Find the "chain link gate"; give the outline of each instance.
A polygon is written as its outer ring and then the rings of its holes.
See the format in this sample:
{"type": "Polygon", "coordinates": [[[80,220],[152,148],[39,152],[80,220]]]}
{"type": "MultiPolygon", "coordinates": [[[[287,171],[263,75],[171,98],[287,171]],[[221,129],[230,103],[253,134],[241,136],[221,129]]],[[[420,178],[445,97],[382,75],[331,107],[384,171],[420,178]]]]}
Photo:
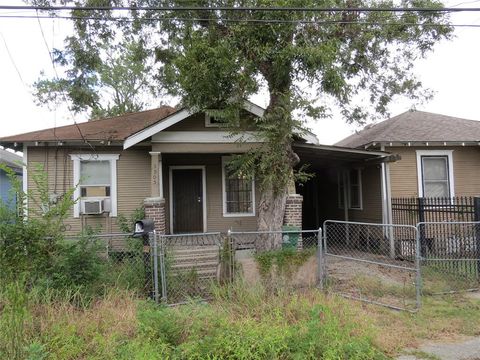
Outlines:
{"type": "Polygon", "coordinates": [[[388,307],[399,310],[416,311],[420,306],[421,283],[419,247],[419,240],[416,227],[407,225],[380,224],[327,220],[324,224],[323,260],[320,266],[320,271],[322,275],[321,287],[335,292],[345,297],[388,307]]]}
{"type": "Polygon", "coordinates": [[[422,269],[423,291],[425,295],[438,295],[466,291],[474,291],[479,289],[480,285],[480,222],[422,222],[417,224],[420,246],[421,263],[422,269]]]}
{"type": "Polygon", "coordinates": [[[152,249],[154,272],[154,297],[157,302],[162,302],[172,305],[184,303],[193,299],[204,300],[210,298],[212,287],[223,282],[231,280],[226,275],[226,263],[224,253],[225,236],[218,232],[185,234],[175,234],[171,235],[157,234],[153,237],[152,249]]]}

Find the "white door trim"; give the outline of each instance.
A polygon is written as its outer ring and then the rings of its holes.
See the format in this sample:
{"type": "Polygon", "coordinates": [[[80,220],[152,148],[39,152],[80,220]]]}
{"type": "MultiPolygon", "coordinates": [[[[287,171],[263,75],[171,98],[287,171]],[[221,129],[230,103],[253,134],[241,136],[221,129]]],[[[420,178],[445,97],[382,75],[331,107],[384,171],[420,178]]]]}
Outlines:
{"type": "Polygon", "coordinates": [[[203,232],[207,232],[207,206],[206,193],[207,195],[206,188],[206,165],[184,165],[180,166],[169,166],[169,215],[170,233],[173,234],[173,191],[172,174],[172,170],[185,169],[202,169],[202,201],[203,223],[203,232]]]}

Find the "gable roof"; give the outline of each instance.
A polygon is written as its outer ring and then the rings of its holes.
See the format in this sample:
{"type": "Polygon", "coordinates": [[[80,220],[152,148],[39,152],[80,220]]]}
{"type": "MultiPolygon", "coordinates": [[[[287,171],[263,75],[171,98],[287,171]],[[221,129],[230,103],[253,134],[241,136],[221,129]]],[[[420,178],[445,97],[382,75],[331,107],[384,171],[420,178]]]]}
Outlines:
{"type": "Polygon", "coordinates": [[[419,111],[408,111],[377,124],[368,125],[362,130],[336,143],[335,145],[354,148],[363,146],[367,146],[375,142],[380,143],[401,142],[480,142],[480,121],[470,120],[427,112],[419,111]]]}
{"type": "Polygon", "coordinates": [[[3,149],[0,149],[0,164],[4,164],[13,169],[17,171],[21,170],[22,166],[21,165],[22,161],[22,157],[11,152],[3,149]]]}
{"type": "Polygon", "coordinates": [[[82,135],[87,140],[123,141],[131,135],[141,130],[162,120],[177,110],[169,106],[163,106],[157,109],[150,110],[133,113],[129,113],[124,115],[80,123],[76,125],[70,125],[42,130],[11,136],[4,137],[0,138],[0,143],[13,143],[53,141],[83,141],[82,135]]]}
{"type": "MultiPolygon", "coordinates": [[[[194,113],[186,109],[177,109],[167,106],[163,106],[157,109],[149,110],[108,118],[59,127],[42,130],[11,136],[4,137],[0,138],[0,145],[3,145],[16,148],[20,144],[27,142],[71,142],[96,141],[114,141],[123,143],[124,150],[187,118],[194,113]]],[[[265,109],[245,99],[243,108],[254,115],[259,117],[263,116],[265,109]]],[[[317,144],[318,140],[315,135],[306,131],[299,136],[307,142],[317,144]]]]}

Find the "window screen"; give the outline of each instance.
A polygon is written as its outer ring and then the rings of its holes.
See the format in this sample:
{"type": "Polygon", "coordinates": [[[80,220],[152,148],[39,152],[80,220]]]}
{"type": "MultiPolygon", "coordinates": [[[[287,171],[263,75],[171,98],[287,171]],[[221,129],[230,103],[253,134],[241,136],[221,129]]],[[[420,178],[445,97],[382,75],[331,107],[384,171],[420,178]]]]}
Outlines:
{"type": "Polygon", "coordinates": [[[423,197],[450,197],[449,171],[448,156],[422,156],[423,187],[423,197]]]}

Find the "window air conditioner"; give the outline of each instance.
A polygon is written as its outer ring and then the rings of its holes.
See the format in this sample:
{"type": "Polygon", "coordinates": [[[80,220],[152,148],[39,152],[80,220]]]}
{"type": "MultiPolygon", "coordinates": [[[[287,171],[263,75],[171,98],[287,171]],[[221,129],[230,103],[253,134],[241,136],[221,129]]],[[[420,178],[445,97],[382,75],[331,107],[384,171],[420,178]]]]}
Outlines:
{"type": "Polygon", "coordinates": [[[103,200],[82,200],[81,203],[81,208],[82,214],[90,215],[101,214],[104,212],[103,200]]]}

